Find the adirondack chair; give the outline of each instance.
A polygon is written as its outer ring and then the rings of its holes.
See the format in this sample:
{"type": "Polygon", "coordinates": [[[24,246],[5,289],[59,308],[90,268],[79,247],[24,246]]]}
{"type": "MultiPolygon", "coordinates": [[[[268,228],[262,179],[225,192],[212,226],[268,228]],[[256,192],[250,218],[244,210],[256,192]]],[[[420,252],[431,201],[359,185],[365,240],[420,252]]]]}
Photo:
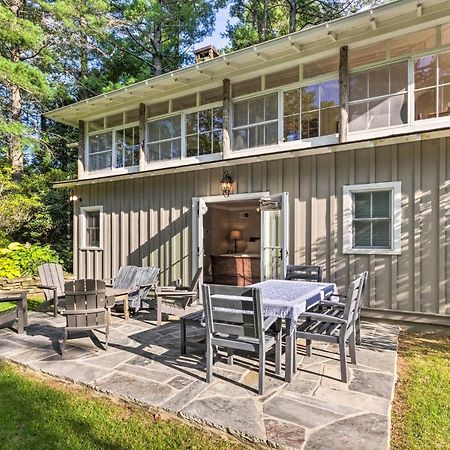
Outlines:
{"type": "Polygon", "coordinates": [[[108,347],[109,329],[111,318],[111,308],[107,305],[106,298],[106,283],[100,280],[86,279],[71,281],[65,283],[66,301],[66,309],[62,312],[66,319],[66,325],[64,329],[64,333],[63,342],[61,346],[61,353],[64,353],[69,332],[76,331],[88,331],[98,329],[105,329],[105,351],[108,347]]]}
{"type": "Polygon", "coordinates": [[[198,268],[189,286],[161,286],[156,289],[155,294],[157,309],[157,326],[160,326],[162,322],[162,313],[169,314],[181,317],[196,311],[197,308],[191,306],[193,302],[198,296],[198,285],[203,268],[198,268]]]}
{"type": "Polygon", "coordinates": [[[301,281],[322,282],[322,266],[304,265],[288,265],[286,273],[286,280],[295,281],[301,281]]]}
{"type": "Polygon", "coordinates": [[[232,355],[234,350],[240,350],[258,353],[259,357],[259,374],[258,391],[261,396],[264,392],[265,361],[266,353],[275,346],[275,371],[278,376],[281,372],[281,327],[280,320],[274,317],[264,320],[261,292],[258,288],[212,285],[202,285],[205,312],[206,330],[206,352],[207,366],[206,383],[212,382],[214,352],[215,348],[219,347],[228,349],[229,360],[232,364],[232,355]],[[276,322],[278,326],[275,331],[269,330],[276,322]]]}
{"type": "Polygon", "coordinates": [[[38,287],[43,290],[46,301],[40,307],[44,308],[53,302],[54,310],[54,317],[57,317],[58,308],[58,304],[64,301],[65,296],[64,293],[64,276],[62,266],[54,263],[46,263],[38,266],[38,271],[40,278],[40,283],[38,287]]]}
{"type": "Polygon", "coordinates": [[[350,354],[351,362],[356,365],[356,342],[355,344],[356,324],[355,326],[358,310],[358,302],[364,277],[360,276],[350,284],[348,291],[344,309],[342,316],[330,314],[323,314],[311,312],[307,312],[302,315],[306,320],[297,329],[297,338],[301,338],[306,340],[306,356],[311,356],[312,340],[335,343],[339,344],[340,359],[341,377],[342,382],[347,383],[347,371],[346,348],[348,343],[350,354]]]}
{"type": "Polygon", "coordinates": [[[142,307],[142,303],[146,298],[150,289],[155,290],[158,284],[158,280],[160,269],[157,267],[148,266],[150,267],[139,267],[136,273],[134,283],[137,290],[129,294],[129,298],[130,306],[134,309],[135,313],[142,307]]]}
{"type": "MultiPolygon", "coordinates": [[[[319,303],[308,310],[310,312],[315,312],[335,315],[336,316],[342,317],[345,307],[345,300],[348,296],[339,294],[334,294],[330,296],[340,300],[323,300],[319,303]]],[[[368,272],[365,271],[355,277],[362,277],[362,283],[359,292],[358,306],[357,311],[357,315],[355,324],[356,328],[356,344],[361,346],[360,321],[360,315],[364,297],[365,292],[367,285],[368,276],[368,272]]]]}

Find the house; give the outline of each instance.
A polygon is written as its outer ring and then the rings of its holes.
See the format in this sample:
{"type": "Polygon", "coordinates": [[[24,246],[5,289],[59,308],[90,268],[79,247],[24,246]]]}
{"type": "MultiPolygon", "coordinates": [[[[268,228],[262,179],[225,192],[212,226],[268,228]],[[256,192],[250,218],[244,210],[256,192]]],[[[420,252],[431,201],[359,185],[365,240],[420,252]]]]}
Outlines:
{"type": "Polygon", "coordinates": [[[79,128],[78,179],[57,183],[57,187],[71,188],[74,208],[74,273],[80,277],[111,277],[124,264],[160,266],[164,282],[180,277],[187,281],[196,268],[203,265],[205,281],[247,284],[260,278],[281,277],[287,263],[309,263],[323,265],[325,279],[336,282],[341,291],[354,274],[367,269],[370,275],[365,314],[376,316],[440,322],[449,320],[450,300],[450,3],[446,0],[400,0],[222,56],[211,49],[203,49],[196,64],[47,113],[50,118],[79,128]]]}

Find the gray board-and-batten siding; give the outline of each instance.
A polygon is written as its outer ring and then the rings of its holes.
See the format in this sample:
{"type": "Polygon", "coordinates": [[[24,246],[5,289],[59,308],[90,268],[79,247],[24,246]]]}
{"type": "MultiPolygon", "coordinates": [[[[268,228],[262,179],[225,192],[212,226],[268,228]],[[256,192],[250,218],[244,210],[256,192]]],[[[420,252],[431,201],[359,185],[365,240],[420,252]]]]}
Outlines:
{"type": "Polygon", "coordinates": [[[169,174],[131,177],[124,180],[99,182],[75,186],[75,194],[83,200],[75,203],[74,230],[74,273],[79,277],[109,278],[114,275],[120,266],[127,264],[160,266],[162,284],[181,276],[185,283],[191,278],[191,250],[192,197],[220,195],[220,182],[224,166],[228,168],[235,182],[233,193],[264,192],[276,193],[288,190],[290,207],[290,263],[310,263],[324,266],[324,278],[336,282],[342,293],[354,273],[369,270],[369,286],[364,306],[377,309],[446,315],[450,314],[450,139],[447,132],[441,132],[437,138],[399,139],[365,142],[344,150],[336,146],[321,154],[300,154],[258,162],[223,163],[221,167],[201,168],[169,174]],[[342,194],[344,184],[402,181],[402,197],[401,256],[342,255],[342,194]],[[103,251],[79,250],[79,207],[103,205],[103,251]]]}

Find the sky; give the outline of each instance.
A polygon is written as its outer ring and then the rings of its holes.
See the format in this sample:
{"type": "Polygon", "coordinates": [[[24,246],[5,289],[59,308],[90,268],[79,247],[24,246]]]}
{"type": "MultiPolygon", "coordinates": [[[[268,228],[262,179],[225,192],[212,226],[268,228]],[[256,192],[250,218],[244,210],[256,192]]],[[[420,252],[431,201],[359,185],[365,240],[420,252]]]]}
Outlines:
{"type": "Polygon", "coordinates": [[[212,35],[207,37],[201,42],[194,46],[195,49],[203,47],[207,45],[213,45],[219,50],[226,46],[229,42],[228,38],[221,37],[221,33],[224,33],[226,30],[227,21],[230,19],[229,14],[229,6],[226,7],[219,10],[216,17],[215,29],[212,35]]]}

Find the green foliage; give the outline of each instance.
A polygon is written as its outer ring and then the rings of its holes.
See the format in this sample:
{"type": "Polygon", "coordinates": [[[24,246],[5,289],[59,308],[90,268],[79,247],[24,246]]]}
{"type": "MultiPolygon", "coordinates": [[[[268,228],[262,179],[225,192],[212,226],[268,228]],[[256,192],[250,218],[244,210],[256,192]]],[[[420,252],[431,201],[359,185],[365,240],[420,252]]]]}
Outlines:
{"type": "Polygon", "coordinates": [[[0,249],[0,277],[13,278],[31,276],[37,275],[38,266],[44,263],[51,262],[57,263],[61,262],[57,254],[49,245],[29,244],[22,244],[17,242],[13,242],[6,247],[0,249]]]}

